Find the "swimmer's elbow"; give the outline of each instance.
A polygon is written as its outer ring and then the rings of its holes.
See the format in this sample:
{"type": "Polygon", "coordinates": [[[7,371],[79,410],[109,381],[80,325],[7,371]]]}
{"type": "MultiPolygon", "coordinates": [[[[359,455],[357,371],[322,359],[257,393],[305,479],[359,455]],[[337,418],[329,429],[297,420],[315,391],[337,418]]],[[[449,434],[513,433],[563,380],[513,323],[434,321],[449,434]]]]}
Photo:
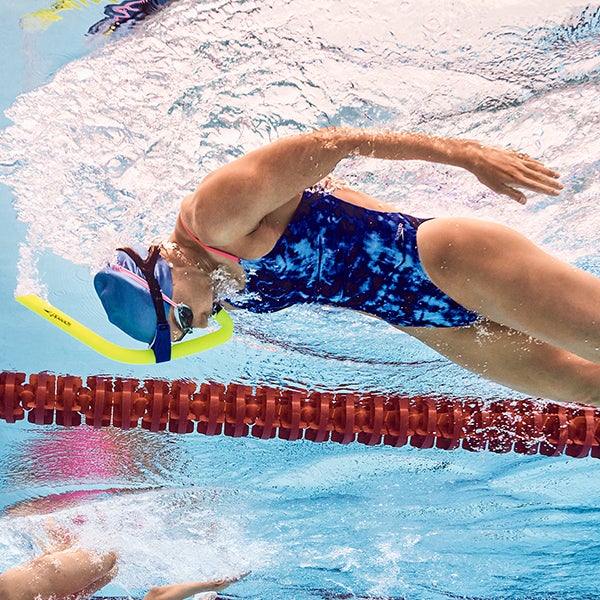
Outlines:
{"type": "Polygon", "coordinates": [[[374,135],[371,130],[362,128],[341,126],[329,126],[312,132],[313,139],[316,140],[322,149],[332,154],[334,158],[338,161],[349,156],[371,156],[373,153],[374,135]]]}

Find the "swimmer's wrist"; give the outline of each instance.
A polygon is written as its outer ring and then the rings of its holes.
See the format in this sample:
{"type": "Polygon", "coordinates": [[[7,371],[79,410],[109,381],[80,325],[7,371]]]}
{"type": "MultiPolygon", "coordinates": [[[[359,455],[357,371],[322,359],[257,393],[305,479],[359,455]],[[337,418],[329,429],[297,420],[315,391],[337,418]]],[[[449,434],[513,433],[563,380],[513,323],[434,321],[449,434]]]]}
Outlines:
{"type": "Polygon", "coordinates": [[[448,142],[452,142],[448,155],[448,164],[472,171],[481,161],[484,145],[475,140],[467,139],[452,139],[448,142]]]}
{"type": "Polygon", "coordinates": [[[416,142],[413,150],[415,155],[409,158],[423,159],[432,162],[454,166],[468,170],[472,170],[479,161],[483,145],[475,140],[467,139],[432,136],[421,134],[413,134],[413,138],[416,142]]]}

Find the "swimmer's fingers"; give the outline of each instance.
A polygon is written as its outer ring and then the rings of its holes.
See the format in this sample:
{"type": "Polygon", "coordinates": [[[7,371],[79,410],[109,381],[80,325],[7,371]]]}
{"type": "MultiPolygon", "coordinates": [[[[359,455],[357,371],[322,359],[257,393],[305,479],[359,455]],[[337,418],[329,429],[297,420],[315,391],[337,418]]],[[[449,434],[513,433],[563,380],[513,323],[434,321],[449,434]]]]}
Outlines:
{"type": "Polygon", "coordinates": [[[549,195],[558,195],[564,187],[557,179],[558,173],[539,165],[524,164],[520,169],[518,174],[513,181],[506,181],[507,184],[531,190],[532,191],[549,195]]]}
{"type": "Polygon", "coordinates": [[[539,176],[548,178],[552,183],[561,176],[559,172],[549,168],[543,163],[540,162],[540,161],[525,155],[525,158],[522,159],[523,165],[534,173],[539,176]]]}
{"type": "Polygon", "coordinates": [[[237,582],[242,579],[249,575],[252,571],[248,571],[238,575],[226,578],[227,579],[222,580],[225,584],[227,586],[236,582],[237,582]]]}
{"type": "Polygon", "coordinates": [[[231,577],[226,579],[227,582],[228,580],[231,584],[232,583],[236,582],[248,576],[253,571],[249,570],[247,571],[242,573],[236,576],[231,577]]]}
{"type": "Polygon", "coordinates": [[[514,183],[535,191],[552,195],[558,193],[564,187],[558,180],[560,174],[556,171],[547,167],[541,162],[523,153],[512,153],[515,161],[517,171],[514,183]]]}
{"type": "Polygon", "coordinates": [[[560,189],[552,186],[540,184],[536,181],[521,177],[505,177],[501,180],[487,180],[481,177],[478,179],[493,191],[499,194],[505,195],[522,204],[526,204],[527,200],[525,195],[518,187],[540,193],[544,193],[550,195],[559,195],[560,189]]]}
{"type": "Polygon", "coordinates": [[[559,174],[555,171],[546,167],[543,163],[532,158],[525,154],[499,148],[488,148],[479,161],[472,170],[482,183],[497,193],[506,195],[522,204],[526,204],[526,196],[518,188],[549,195],[558,195],[564,186],[558,181],[559,174]]]}
{"type": "Polygon", "coordinates": [[[550,178],[553,179],[558,179],[561,175],[556,171],[547,167],[541,162],[528,156],[529,155],[523,155],[522,161],[525,166],[535,172],[550,178]]]}
{"type": "Polygon", "coordinates": [[[555,196],[559,194],[562,186],[558,188],[553,186],[543,185],[535,181],[524,179],[519,179],[518,181],[505,183],[490,188],[497,193],[505,195],[522,204],[526,204],[527,200],[525,194],[516,188],[522,188],[530,190],[534,192],[542,193],[555,196]]]}
{"type": "Polygon", "coordinates": [[[555,180],[549,180],[551,181],[527,178],[526,178],[517,185],[534,191],[548,195],[559,195],[563,188],[563,185],[555,180]]]}
{"type": "Polygon", "coordinates": [[[503,184],[495,188],[491,188],[497,193],[502,194],[508,196],[519,203],[524,205],[527,201],[526,197],[523,193],[516,189],[505,184],[503,184]]]}
{"type": "Polygon", "coordinates": [[[239,575],[223,579],[215,580],[209,583],[209,589],[218,591],[223,589],[247,576],[252,571],[248,571],[239,575]]]}
{"type": "Polygon", "coordinates": [[[522,167],[527,171],[529,171],[536,176],[544,178],[554,183],[560,176],[558,172],[548,167],[543,163],[533,158],[526,154],[519,153],[516,156],[522,167]]]}

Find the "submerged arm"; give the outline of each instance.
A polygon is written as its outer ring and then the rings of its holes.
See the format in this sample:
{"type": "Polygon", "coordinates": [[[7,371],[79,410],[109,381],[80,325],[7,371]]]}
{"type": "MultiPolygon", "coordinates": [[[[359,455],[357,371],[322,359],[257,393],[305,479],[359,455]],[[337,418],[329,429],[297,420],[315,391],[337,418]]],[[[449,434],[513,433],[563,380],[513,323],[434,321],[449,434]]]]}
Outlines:
{"type": "Polygon", "coordinates": [[[497,192],[505,194],[520,202],[525,202],[525,196],[514,187],[520,187],[547,194],[557,194],[562,186],[555,180],[559,175],[526,155],[468,140],[436,137],[420,133],[406,133],[354,128],[327,128],[308,133],[286,137],[258,149],[218,169],[205,178],[184,208],[193,226],[214,243],[222,244],[251,233],[264,217],[285,204],[330,173],[342,159],[351,156],[361,156],[392,160],[423,160],[462,167],[472,172],[481,182],[497,192]]]}

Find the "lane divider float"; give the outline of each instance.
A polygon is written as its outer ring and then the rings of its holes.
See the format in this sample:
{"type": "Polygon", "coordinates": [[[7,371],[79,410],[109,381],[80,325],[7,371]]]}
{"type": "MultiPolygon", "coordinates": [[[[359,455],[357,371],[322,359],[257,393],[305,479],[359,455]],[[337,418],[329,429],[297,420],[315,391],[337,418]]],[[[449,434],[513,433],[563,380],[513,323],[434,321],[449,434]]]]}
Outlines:
{"type": "Polygon", "coordinates": [[[563,454],[573,457],[600,457],[600,411],[589,405],[544,403],[534,400],[501,400],[486,401],[475,398],[458,399],[443,397],[390,394],[312,391],[299,389],[206,382],[198,383],[188,380],[141,380],[90,375],[86,380],[72,375],[32,374],[5,371],[0,373],[0,418],[11,424],[23,420],[40,425],[115,427],[125,430],[141,427],[152,432],[165,431],[182,434],[196,432],[206,435],[253,436],[261,439],[310,440],[316,442],[330,441],[345,444],[356,441],[367,445],[412,446],[420,448],[463,449],[471,451],[511,452],[557,456],[563,454]]]}

